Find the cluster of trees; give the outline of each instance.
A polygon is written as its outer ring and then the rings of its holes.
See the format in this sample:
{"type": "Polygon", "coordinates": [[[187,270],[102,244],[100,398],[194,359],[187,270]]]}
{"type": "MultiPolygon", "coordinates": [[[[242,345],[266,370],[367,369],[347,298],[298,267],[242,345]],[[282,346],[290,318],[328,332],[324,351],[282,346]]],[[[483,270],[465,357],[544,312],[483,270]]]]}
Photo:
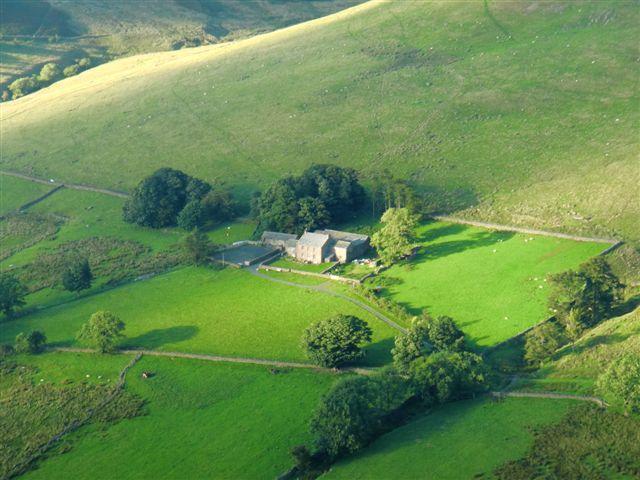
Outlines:
{"type": "Polygon", "coordinates": [[[413,213],[420,211],[422,208],[422,201],[411,184],[406,180],[395,177],[391,171],[385,169],[382,172],[374,174],[371,180],[371,188],[370,197],[373,217],[391,208],[406,208],[413,213]]]}
{"type": "Polygon", "coordinates": [[[415,242],[415,231],[420,217],[414,213],[407,207],[397,208],[393,207],[386,210],[381,219],[382,228],[373,235],[371,239],[371,243],[378,253],[382,262],[388,265],[405,257],[411,254],[413,250],[415,242]]]}
{"type": "MultiPolygon", "coordinates": [[[[380,434],[396,426],[407,406],[427,407],[472,395],[485,389],[486,370],[481,357],[465,350],[465,340],[463,334],[450,317],[432,318],[426,314],[413,321],[409,330],[396,338],[393,352],[394,364],[372,375],[348,378],[335,385],[323,398],[311,421],[311,432],[315,440],[315,451],[311,452],[307,446],[297,446],[292,451],[300,478],[323,467],[339,456],[356,451],[366,445],[380,434]]],[[[324,324],[328,328],[332,325],[331,334],[326,333],[321,337],[333,339],[331,344],[317,350],[331,352],[331,359],[340,349],[352,360],[354,346],[370,336],[361,322],[344,321],[324,324]],[[351,339],[347,347],[340,347],[341,340],[351,339]]]]}
{"type": "Polygon", "coordinates": [[[363,205],[365,198],[365,190],[359,182],[357,173],[354,169],[340,167],[333,165],[314,165],[306,170],[299,176],[288,176],[275,182],[253,200],[252,210],[262,230],[274,230],[299,234],[306,230],[325,227],[331,223],[346,219],[363,205]]]}
{"type": "Polygon", "coordinates": [[[307,354],[316,364],[328,368],[335,368],[363,357],[362,344],[371,341],[372,331],[365,321],[357,317],[349,315],[337,315],[328,319],[315,322],[304,331],[302,342],[307,354]]]}
{"type": "Polygon", "coordinates": [[[612,310],[621,299],[624,286],[613,272],[604,257],[597,257],[583,264],[576,270],[567,271],[550,277],[551,291],[549,298],[549,308],[555,318],[533,329],[525,337],[525,360],[532,365],[537,365],[549,358],[558,348],[577,339],[585,330],[593,327],[610,316],[612,310]]]}
{"type": "Polygon", "coordinates": [[[51,62],[44,65],[39,73],[26,77],[22,77],[14,80],[2,94],[2,100],[16,99],[46,86],[64,77],[69,77],[75,75],[91,66],[91,59],[86,57],[78,60],[74,63],[62,69],[58,64],[51,62]]]}
{"type": "Polygon", "coordinates": [[[222,189],[215,189],[207,182],[190,176],[181,171],[169,168],[162,168],[140,182],[130,197],[125,203],[123,209],[123,218],[127,222],[147,227],[156,228],[168,227],[177,225],[187,230],[192,230],[233,218],[236,214],[237,206],[230,192],[222,189]]]}

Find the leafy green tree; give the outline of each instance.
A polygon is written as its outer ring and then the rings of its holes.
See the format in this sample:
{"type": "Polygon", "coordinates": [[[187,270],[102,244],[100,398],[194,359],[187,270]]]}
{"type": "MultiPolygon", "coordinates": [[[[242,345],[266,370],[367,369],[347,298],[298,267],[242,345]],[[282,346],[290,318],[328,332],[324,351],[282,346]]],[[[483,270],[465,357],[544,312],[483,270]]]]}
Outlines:
{"type": "Polygon", "coordinates": [[[65,77],[69,77],[77,75],[79,73],[80,69],[78,64],[73,64],[68,66],[63,69],[63,74],[65,77]]]}
{"type": "Polygon", "coordinates": [[[303,336],[303,344],[308,356],[316,363],[324,367],[332,368],[357,359],[363,355],[360,345],[371,340],[372,331],[366,322],[354,316],[346,315],[337,315],[328,319],[315,322],[306,329],[303,336]]]}
{"type": "Polygon", "coordinates": [[[300,228],[304,230],[312,230],[329,224],[330,220],[329,212],[322,201],[316,198],[306,197],[300,200],[298,204],[298,217],[297,222],[300,228]]]}
{"type": "Polygon", "coordinates": [[[486,381],[486,372],[483,360],[480,356],[469,352],[459,352],[441,351],[428,356],[419,358],[410,364],[410,377],[414,386],[416,394],[427,404],[443,403],[450,400],[463,398],[483,389],[486,381]]]}
{"type": "Polygon", "coordinates": [[[93,275],[88,260],[82,259],[83,260],[76,261],[67,267],[62,276],[62,283],[65,289],[72,292],[78,292],[90,288],[93,280],[93,275]]]}
{"type": "Polygon", "coordinates": [[[428,330],[427,326],[428,318],[423,317],[421,318],[414,318],[411,325],[406,333],[396,336],[392,353],[395,368],[401,373],[406,374],[411,363],[418,358],[425,356],[431,352],[431,350],[428,339],[428,330]]]}
{"type": "Polygon", "coordinates": [[[140,182],[123,206],[123,217],[126,222],[154,228],[159,228],[176,225],[178,216],[188,202],[199,200],[211,190],[211,186],[207,183],[192,177],[178,170],[164,168],[158,170],[140,182]]]}
{"type": "Polygon", "coordinates": [[[205,210],[200,200],[193,200],[188,202],[179,214],[177,218],[177,222],[178,226],[186,230],[190,231],[203,226],[205,219],[205,210]]]}
{"type": "Polygon", "coordinates": [[[202,265],[208,262],[210,256],[214,249],[213,244],[205,233],[196,228],[185,238],[184,245],[186,253],[192,262],[196,265],[202,265]]]}
{"type": "Polygon", "coordinates": [[[97,349],[103,353],[107,353],[115,351],[118,342],[123,336],[122,332],[126,325],[114,314],[108,311],[99,311],[92,314],[88,322],[83,325],[77,336],[77,339],[97,349]]]}
{"type": "Polygon", "coordinates": [[[452,318],[445,316],[438,317],[429,319],[426,324],[428,336],[428,340],[432,347],[437,350],[442,350],[459,351],[463,349],[465,341],[464,334],[457,326],[452,318]]]}
{"type": "Polygon", "coordinates": [[[572,310],[572,321],[579,323],[582,328],[589,328],[597,324],[609,315],[616,302],[620,300],[621,294],[624,287],[611,269],[608,263],[601,257],[597,257],[579,266],[577,271],[570,270],[550,277],[552,288],[549,299],[549,307],[560,322],[565,324],[572,310]]]}
{"type": "Polygon", "coordinates": [[[205,219],[215,224],[221,222],[232,219],[237,215],[238,205],[230,191],[225,189],[215,188],[202,197],[202,203],[204,210],[205,219]]]}
{"type": "Polygon", "coordinates": [[[38,330],[34,330],[28,334],[21,333],[16,336],[15,345],[15,351],[19,353],[29,353],[33,354],[41,352],[46,342],[46,338],[45,334],[38,330]]]}
{"type": "Polygon", "coordinates": [[[631,352],[612,362],[604,373],[598,379],[598,389],[606,396],[611,395],[621,402],[625,409],[625,413],[640,413],[640,355],[632,353],[631,352]]]}
{"type": "Polygon", "coordinates": [[[9,273],[0,273],[0,310],[8,316],[12,315],[16,307],[22,307],[25,303],[24,297],[27,295],[27,290],[15,276],[9,273]]]}
{"type": "Polygon", "coordinates": [[[60,67],[55,63],[52,62],[45,64],[42,68],[38,77],[38,79],[41,83],[48,84],[56,80],[61,74],[60,67]]]}
{"type": "Polygon", "coordinates": [[[332,457],[345,453],[351,453],[363,447],[371,438],[385,412],[379,403],[380,395],[379,385],[371,378],[362,376],[345,379],[334,386],[322,399],[318,408],[311,419],[311,431],[315,438],[318,448],[324,450],[332,457]]]}
{"type": "Polygon", "coordinates": [[[38,88],[39,84],[37,80],[33,75],[29,77],[22,77],[15,80],[8,87],[9,91],[11,91],[13,99],[17,99],[34,91],[38,88]]]}
{"type": "Polygon", "coordinates": [[[524,357],[527,362],[533,365],[540,364],[549,358],[557,350],[563,345],[565,341],[562,330],[556,322],[549,321],[535,327],[525,335],[525,352],[524,357]]]}
{"type": "Polygon", "coordinates": [[[380,257],[385,264],[389,264],[411,254],[415,237],[415,230],[418,221],[418,217],[410,212],[408,208],[389,208],[383,215],[381,219],[383,227],[372,236],[371,243],[376,249],[380,257]]]}

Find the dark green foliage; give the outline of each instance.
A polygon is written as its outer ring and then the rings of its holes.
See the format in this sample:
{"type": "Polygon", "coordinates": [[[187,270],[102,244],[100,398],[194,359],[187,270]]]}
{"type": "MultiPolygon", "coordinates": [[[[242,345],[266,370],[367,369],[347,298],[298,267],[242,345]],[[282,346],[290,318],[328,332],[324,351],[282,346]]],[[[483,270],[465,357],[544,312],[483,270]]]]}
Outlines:
{"type": "Polygon", "coordinates": [[[124,205],[123,210],[123,217],[126,222],[154,228],[159,228],[176,225],[178,215],[188,202],[200,199],[211,190],[211,186],[205,182],[190,176],[180,171],[169,168],[164,168],[158,170],[153,174],[140,182],[124,205]]]}
{"type": "Polygon", "coordinates": [[[463,349],[465,340],[463,332],[458,328],[453,319],[447,316],[440,316],[435,318],[430,318],[426,323],[428,341],[435,350],[440,350],[459,351],[463,349]]]}
{"type": "Polygon", "coordinates": [[[601,257],[597,257],[579,266],[577,271],[570,270],[551,277],[552,291],[549,300],[549,307],[562,324],[572,315],[574,320],[578,322],[582,328],[591,328],[608,316],[615,305],[620,299],[623,286],[605,259],[601,257]]]}
{"type": "Polygon", "coordinates": [[[640,413],[640,357],[634,353],[629,353],[615,360],[609,365],[607,369],[598,379],[598,388],[605,397],[612,397],[618,403],[622,405],[626,413],[640,413]]]}
{"type": "Polygon", "coordinates": [[[202,226],[205,220],[205,210],[200,200],[193,200],[188,202],[178,215],[177,220],[177,225],[182,228],[189,231],[202,226]]]}
{"type": "Polygon", "coordinates": [[[83,325],[77,336],[78,340],[84,342],[90,346],[95,348],[102,353],[109,353],[115,351],[119,340],[123,337],[122,332],[126,325],[113,313],[106,311],[99,311],[91,315],[87,323],[83,325]]]}
{"type": "Polygon", "coordinates": [[[431,350],[428,339],[428,335],[427,318],[418,318],[413,320],[411,325],[406,334],[398,335],[395,339],[394,347],[392,352],[395,368],[400,372],[407,374],[411,362],[431,352],[431,350]]]}
{"type": "Polygon", "coordinates": [[[543,362],[547,359],[566,342],[563,330],[559,324],[553,321],[549,321],[537,326],[530,331],[525,336],[525,350],[524,357],[527,362],[533,365],[537,365],[543,362]]]}
{"type": "Polygon", "coordinates": [[[0,358],[5,357],[11,356],[15,353],[15,349],[13,345],[7,344],[0,344],[0,358]]]}
{"type": "Polygon", "coordinates": [[[361,348],[362,344],[371,340],[372,331],[366,322],[354,316],[346,315],[338,315],[328,319],[319,321],[309,326],[305,331],[303,337],[303,345],[309,357],[316,363],[324,367],[333,368],[358,359],[363,355],[361,348]]]}
{"type": "Polygon", "coordinates": [[[214,249],[213,244],[205,233],[196,228],[196,229],[185,238],[184,247],[188,258],[194,265],[202,265],[208,262],[210,256],[214,249]]]}
{"type": "Polygon", "coordinates": [[[73,292],[78,292],[90,288],[93,280],[93,275],[88,260],[85,259],[76,261],[67,267],[62,276],[62,284],[66,290],[73,292]]]}
{"type": "Polygon", "coordinates": [[[345,219],[362,206],[365,197],[363,188],[358,181],[356,170],[330,165],[314,165],[297,177],[289,176],[276,181],[254,200],[253,210],[262,230],[275,230],[296,233],[300,233],[307,229],[319,228],[345,219]]]}
{"type": "Polygon", "coordinates": [[[238,209],[238,205],[230,191],[225,189],[216,188],[204,195],[201,201],[204,211],[205,222],[213,223],[213,224],[222,222],[233,218],[237,215],[238,209]]]}
{"type": "Polygon", "coordinates": [[[25,353],[34,354],[42,352],[43,349],[46,342],[46,335],[38,330],[34,330],[28,334],[21,333],[16,336],[15,345],[15,351],[18,353],[25,353]]]}
{"type": "Polygon", "coordinates": [[[371,193],[372,213],[375,217],[390,208],[407,208],[412,212],[416,213],[420,211],[420,201],[413,188],[407,180],[401,179],[394,176],[393,173],[385,169],[384,171],[373,175],[371,187],[371,193]]]}
{"type": "Polygon", "coordinates": [[[463,398],[483,389],[486,381],[486,372],[482,358],[475,354],[467,352],[455,352],[443,351],[415,360],[410,366],[409,375],[417,396],[428,405],[447,402],[451,400],[463,398]]]}
{"type": "Polygon", "coordinates": [[[560,423],[544,427],[536,432],[534,443],[526,456],[518,460],[506,463],[494,472],[499,480],[527,480],[537,478],[555,480],[600,480],[606,478],[640,478],[640,422],[637,417],[629,417],[610,411],[602,410],[594,406],[582,406],[574,408],[560,423]]]}
{"type": "Polygon", "coordinates": [[[26,288],[22,284],[14,275],[7,273],[0,273],[0,310],[8,316],[12,314],[16,307],[24,306],[25,302],[24,298],[27,292],[26,288]]]}

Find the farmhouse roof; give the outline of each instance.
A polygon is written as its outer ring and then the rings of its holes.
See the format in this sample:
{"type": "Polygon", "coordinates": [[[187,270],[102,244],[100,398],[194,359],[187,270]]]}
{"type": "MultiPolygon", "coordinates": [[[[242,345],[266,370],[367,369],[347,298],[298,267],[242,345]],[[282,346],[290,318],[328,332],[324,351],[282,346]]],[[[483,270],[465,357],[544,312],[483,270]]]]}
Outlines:
{"type": "Polygon", "coordinates": [[[298,241],[299,246],[300,245],[318,247],[323,247],[329,240],[329,235],[320,233],[305,232],[302,236],[298,241]]]}
{"type": "Polygon", "coordinates": [[[281,241],[285,242],[289,240],[297,240],[297,236],[293,234],[282,233],[280,232],[265,231],[262,235],[262,240],[264,241],[266,240],[281,241]]]}
{"type": "Polygon", "coordinates": [[[315,231],[318,233],[328,235],[333,239],[340,241],[353,242],[362,241],[366,241],[369,237],[366,235],[348,232],[339,231],[328,229],[315,231]]]}

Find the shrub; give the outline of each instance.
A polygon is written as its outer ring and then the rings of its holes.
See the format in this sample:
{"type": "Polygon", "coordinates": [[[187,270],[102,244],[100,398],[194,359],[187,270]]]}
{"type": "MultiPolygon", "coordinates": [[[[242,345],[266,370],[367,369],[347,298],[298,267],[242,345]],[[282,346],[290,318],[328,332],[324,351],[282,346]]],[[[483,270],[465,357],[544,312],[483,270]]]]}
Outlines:
{"type": "Polygon", "coordinates": [[[363,355],[361,344],[371,340],[372,331],[366,322],[354,316],[346,315],[338,315],[331,318],[319,321],[309,326],[305,331],[303,337],[303,344],[309,357],[316,363],[322,366],[332,368],[357,359],[363,355]]]}
{"type": "Polygon", "coordinates": [[[33,354],[41,352],[46,342],[46,338],[45,334],[37,330],[34,330],[28,334],[20,333],[16,336],[15,345],[15,351],[18,353],[28,353],[33,354]]]}
{"type": "Polygon", "coordinates": [[[598,389],[606,396],[612,396],[623,405],[626,413],[636,412],[640,414],[640,357],[634,354],[627,354],[611,363],[607,369],[598,379],[598,389]]]}

